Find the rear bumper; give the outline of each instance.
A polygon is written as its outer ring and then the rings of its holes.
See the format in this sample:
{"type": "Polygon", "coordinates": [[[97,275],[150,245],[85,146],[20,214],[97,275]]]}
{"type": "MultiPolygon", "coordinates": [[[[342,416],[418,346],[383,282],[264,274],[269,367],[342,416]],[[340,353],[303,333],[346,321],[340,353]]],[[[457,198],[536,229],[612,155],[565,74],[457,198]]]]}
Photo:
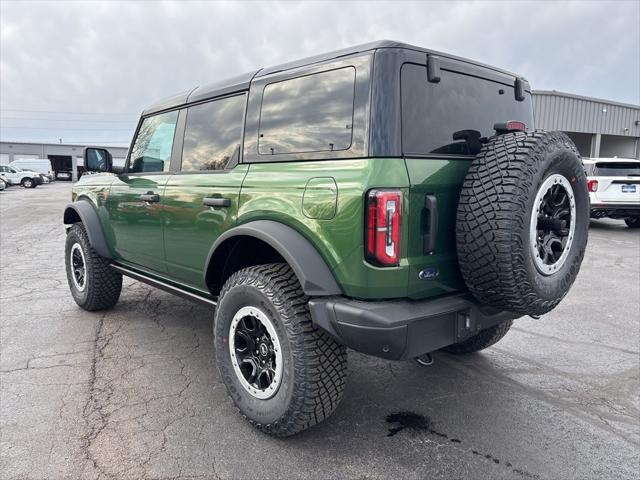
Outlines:
{"type": "Polygon", "coordinates": [[[616,217],[640,216],[640,203],[606,203],[600,202],[598,203],[591,203],[590,208],[591,218],[616,217]]]}
{"type": "Polygon", "coordinates": [[[342,343],[359,352],[388,359],[399,360],[413,358],[465,340],[482,330],[502,322],[520,316],[511,312],[505,312],[478,303],[468,294],[457,294],[431,300],[423,301],[400,300],[375,302],[352,300],[341,297],[324,297],[312,299],[309,304],[313,322],[342,343]]]}

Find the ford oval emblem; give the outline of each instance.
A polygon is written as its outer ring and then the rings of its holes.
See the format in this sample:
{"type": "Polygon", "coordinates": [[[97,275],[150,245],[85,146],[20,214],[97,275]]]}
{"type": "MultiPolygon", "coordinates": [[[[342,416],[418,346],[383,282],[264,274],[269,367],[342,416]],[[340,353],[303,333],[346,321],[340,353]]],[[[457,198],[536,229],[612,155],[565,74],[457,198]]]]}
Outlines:
{"type": "Polygon", "coordinates": [[[439,273],[439,269],[432,267],[419,271],[419,278],[422,280],[427,280],[432,279],[437,277],[439,273]]]}

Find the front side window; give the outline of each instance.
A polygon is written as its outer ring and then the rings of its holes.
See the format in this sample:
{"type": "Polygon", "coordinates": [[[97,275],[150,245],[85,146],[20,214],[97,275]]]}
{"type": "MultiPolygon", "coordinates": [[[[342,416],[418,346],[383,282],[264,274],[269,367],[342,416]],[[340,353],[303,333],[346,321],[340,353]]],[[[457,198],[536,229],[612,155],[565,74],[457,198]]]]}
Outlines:
{"type": "Polygon", "coordinates": [[[239,95],[194,106],[188,108],[184,138],[182,160],[182,172],[218,170],[225,169],[232,159],[238,159],[242,133],[245,99],[245,95],[239,95]]]}
{"type": "Polygon", "coordinates": [[[169,172],[171,154],[178,115],[178,111],[173,111],[145,118],[138,132],[137,138],[131,151],[129,169],[129,173],[160,172],[169,172]]]}
{"type": "Polygon", "coordinates": [[[355,85],[355,70],[352,66],[283,81],[267,85],[264,90],[260,118],[258,150],[261,155],[267,155],[346,150],[351,147],[355,85]]]}
{"type": "Polygon", "coordinates": [[[441,79],[439,83],[428,83],[426,65],[404,64],[401,69],[402,145],[404,155],[419,154],[477,155],[484,139],[495,134],[493,127],[497,123],[513,120],[523,122],[529,129],[533,128],[533,118],[530,93],[522,102],[516,101],[513,87],[480,78],[445,70],[441,70],[441,79]]]}

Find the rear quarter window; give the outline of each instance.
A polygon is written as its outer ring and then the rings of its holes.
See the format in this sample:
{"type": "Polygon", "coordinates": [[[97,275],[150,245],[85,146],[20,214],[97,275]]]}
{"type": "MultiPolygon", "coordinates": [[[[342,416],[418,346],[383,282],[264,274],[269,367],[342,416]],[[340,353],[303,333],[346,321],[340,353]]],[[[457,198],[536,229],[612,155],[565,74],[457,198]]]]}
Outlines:
{"type": "Polygon", "coordinates": [[[428,83],[426,66],[407,63],[402,66],[401,74],[402,140],[403,155],[443,154],[450,155],[475,155],[480,151],[481,140],[494,134],[493,127],[495,123],[511,120],[522,121],[529,128],[533,128],[533,114],[530,95],[527,91],[524,101],[515,101],[514,87],[481,78],[445,70],[441,70],[441,79],[439,83],[428,83]]]}
{"type": "Polygon", "coordinates": [[[267,84],[264,90],[260,115],[258,149],[259,155],[267,155],[348,150],[352,142],[355,83],[355,67],[346,67],[267,84]]]}

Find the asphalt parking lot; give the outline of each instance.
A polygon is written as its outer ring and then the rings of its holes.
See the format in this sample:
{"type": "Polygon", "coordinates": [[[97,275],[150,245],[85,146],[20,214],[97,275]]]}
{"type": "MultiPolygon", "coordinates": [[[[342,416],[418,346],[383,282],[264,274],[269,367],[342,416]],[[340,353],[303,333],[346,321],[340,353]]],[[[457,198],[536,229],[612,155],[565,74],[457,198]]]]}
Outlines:
{"type": "Polygon", "coordinates": [[[64,272],[62,210],[70,198],[71,184],[58,182],[31,190],[12,188],[0,194],[0,432],[0,474],[3,479],[128,478],[373,478],[612,479],[637,478],[640,461],[640,232],[627,229],[621,221],[592,222],[588,251],[578,281],[558,309],[540,319],[520,318],[502,342],[482,353],[461,358],[437,352],[434,366],[423,367],[414,362],[390,362],[349,352],[349,383],[341,406],[327,422],[288,440],[273,439],[255,431],[236,414],[215,369],[210,311],[128,279],[117,307],[107,312],[91,313],[80,310],[69,295],[64,272]]]}

